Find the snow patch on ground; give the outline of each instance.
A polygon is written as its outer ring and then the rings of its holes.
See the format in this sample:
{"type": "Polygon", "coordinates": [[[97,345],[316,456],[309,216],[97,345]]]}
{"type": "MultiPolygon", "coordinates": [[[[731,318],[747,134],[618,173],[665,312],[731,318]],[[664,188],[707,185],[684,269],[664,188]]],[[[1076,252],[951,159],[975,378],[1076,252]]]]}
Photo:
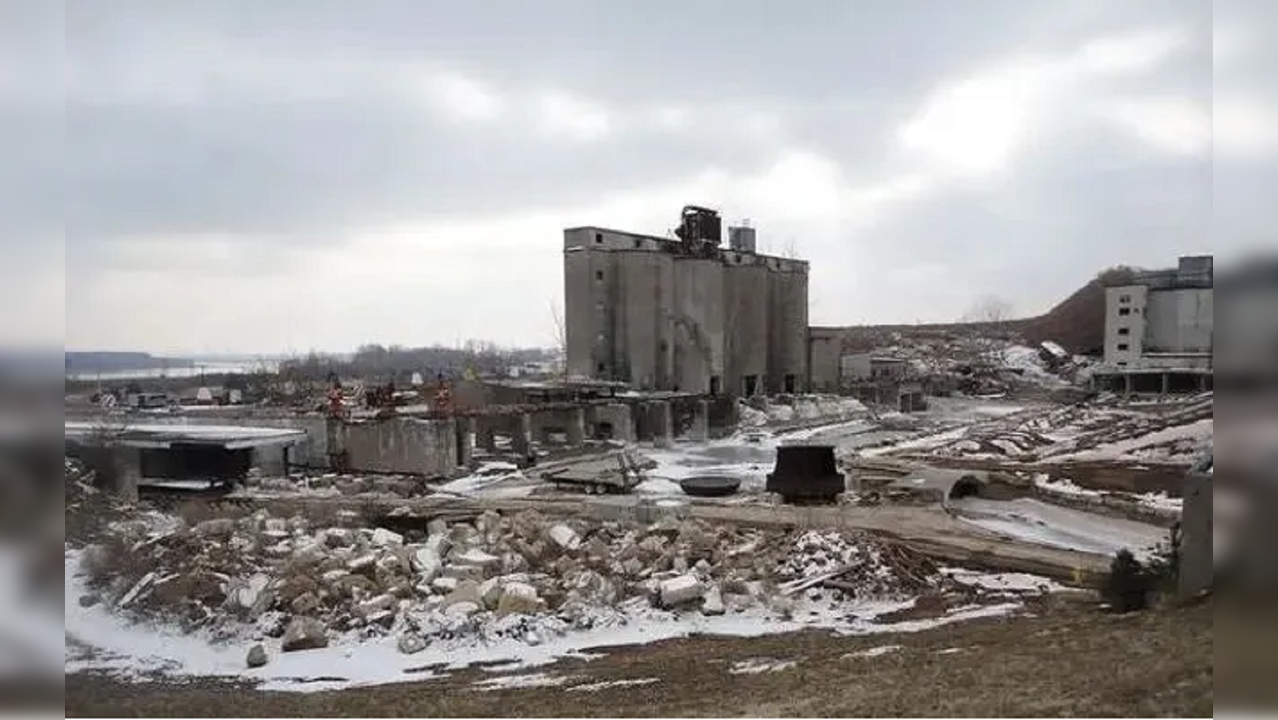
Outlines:
{"type": "Polygon", "coordinates": [[[903,646],[894,644],[874,647],[864,650],[842,655],[840,659],[867,658],[874,658],[896,652],[902,649],[903,646]]]}
{"type": "MultiPolygon", "coordinates": [[[[514,464],[506,462],[490,462],[482,464],[473,474],[444,483],[435,488],[437,492],[452,494],[471,495],[486,491],[498,486],[516,481],[527,481],[528,479],[514,464]]],[[[489,492],[484,494],[493,494],[489,492]]]]}
{"type": "Polygon", "coordinates": [[[750,658],[733,663],[729,670],[730,674],[737,675],[748,674],[746,675],[761,674],[767,672],[777,672],[787,670],[797,666],[798,660],[780,660],[772,658],[750,658]]]}
{"type": "Polygon", "coordinates": [[[1052,479],[1046,474],[1036,474],[1033,479],[1034,485],[1041,490],[1056,494],[1090,498],[1098,498],[1104,496],[1101,492],[1084,488],[1065,478],[1052,479]]]}
{"type": "Polygon", "coordinates": [[[532,673],[532,674],[497,677],[475,682],[473,686],[483,693],[497,690],[551,687],[562,685],[571,678],[567,676],[558,676],[542,673],[532,673]]]}
{"type": "Polygon", "coordinates": [[[942,568],[938,571],[962,584],[981,587],[986,589],[1024,592],[1028,591],[1059,592],[1068,588],[1048,578],[1025,573],[985,573],[959,568],[942,568]]]}
{"type": "Polygon", "coordinates": [[[1139,557],[1148,556],[1158,544],[1166,540],[1166,531],[1154,525],[1093,514],[1062,507],[1027,498],[1009,501],[998,501],[975,498],[965,498],[951,502],[951,508],[956,511],[960,519],[1000,534],[1043,545],[1109,556],[1126,547],[1139,557]]]}
{"type": "Polygon", "coordinates": [[[1162,512],[1171,514],[1183,512],[1183,499],[1179,498],[1171,497],[1164,492],[1159,493],[1147,493],[1137,497],[1137,502],[1146,507],[1162,512]]]}
{"type": "Polygon", "coordinates": [[[647,685],[660,682],[660,678],[653,677],[649,678],[629,679],[607,681],[602,681],[578,685],[568,688],[568,691],[587,692],[595,692],[610,688],[640,686],[647,685]]]}

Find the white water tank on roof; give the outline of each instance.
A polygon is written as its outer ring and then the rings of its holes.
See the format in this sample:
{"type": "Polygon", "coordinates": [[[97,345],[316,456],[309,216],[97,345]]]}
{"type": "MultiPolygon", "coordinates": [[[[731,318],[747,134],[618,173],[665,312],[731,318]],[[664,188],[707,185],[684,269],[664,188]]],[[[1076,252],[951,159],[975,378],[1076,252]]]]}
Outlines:
{"type": "Polygon", "coordinates": [[[748,252],[752,253],[756,252],[756,229],[746,226],[729,227],[729,245],[732,250],[740,252],[748,252]]]}

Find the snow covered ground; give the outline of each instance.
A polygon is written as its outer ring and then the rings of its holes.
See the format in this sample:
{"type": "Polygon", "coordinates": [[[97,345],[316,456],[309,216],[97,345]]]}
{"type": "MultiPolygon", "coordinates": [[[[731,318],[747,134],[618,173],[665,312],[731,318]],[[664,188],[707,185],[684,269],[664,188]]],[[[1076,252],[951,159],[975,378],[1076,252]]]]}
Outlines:
{"type": "Polygon", "coordinates": [[[1160,544],[1168,539],[1167,531],[1157,526],[1124,519],[1098,515],[1058,506],[1029,498],[1006,501],[999,501],[971,497],[951,501],[950,506],[962,520],[1003,535],[1038,544],[1103,555],[1113,555],[1125,547],[1139,557],[1148,555],[1160,544]]]}

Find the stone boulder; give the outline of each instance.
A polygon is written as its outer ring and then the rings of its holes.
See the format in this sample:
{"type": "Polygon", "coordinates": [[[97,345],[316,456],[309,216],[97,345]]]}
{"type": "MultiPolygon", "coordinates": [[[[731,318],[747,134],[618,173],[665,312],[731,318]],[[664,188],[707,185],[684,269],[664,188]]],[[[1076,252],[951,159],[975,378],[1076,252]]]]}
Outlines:
{"type": "Polygon", "coordinates": [[[661,582],[658,590],[659,600],[662,607],[667,608],[672,608],[698,601],[704,597],[705,589],[701,582],[694,576],[685,574],[661,582]]]}
{"type": "Polygon", "coordinates": [[[533,615],[543,608],[543,603],[534,587],[528,584],[519,582],[509,582],[503,587],[500,599],[497,605],[497,616],[502,617],[512,614],[520,614],[533,615]]]}
{"type": "Polygon", "coordinates": [[[547,532],[548,538],[564,551],[575,551],[581,544],[581,538],[572,528],[564,524],[558,524],[549,528],[547,532]]]}
{"type": "Polygon", "coordinates": [[[724,601],[719,586],[715,585],[711,585],[707,590],[702,600],[702,605],[701,612],[705,615],[710,616],[723,615],[726,611],[724,601]]]}
{"type": "Polygon", "coordinates": [[[266,665],[269,659],[265,647],[260,643],[252,646],[247,653],[246,658],[246,666],[249,668],[257,668],[266,665]]]}
{"type": "Polygon", "coordinates": [[[229,518],[216,518],[200,522],[192,528],[192,532],[198,537],[207,539],[212,538],[227,539],[235,532],[236,524],[234,520],[229,518]]]}
{"type": "Polygon", "coordinates": [[[423,547],[415,551],[412,562],[414,568],[424,582],[429,582],[439,575],[443,568],[443,562],[440,555],[436,549],[429,547],[423,547]]]}
{"type": "Polygon", "coordinates": [[[412,633],[404,633],[397,640],[397,648],[401,654],[411,655],[423,651],[427,646],[427,641],[419,635],[412,633]]]}
{"type": "Polygon", "coordinates": [[[281,642],[281,651],[288,652],[322,648],[328,645],[326,629],[323,624],[313,618],[301,617],[296,617],[289,622],[281,642]]]}
{"type": "Polygon", "coordinates": [[[387,529],[378,527],[374,530],[371,536],[371,543],[376,546],[381,547],[395,547],[402,546],[404,541],[403,536],[387,529]]]}

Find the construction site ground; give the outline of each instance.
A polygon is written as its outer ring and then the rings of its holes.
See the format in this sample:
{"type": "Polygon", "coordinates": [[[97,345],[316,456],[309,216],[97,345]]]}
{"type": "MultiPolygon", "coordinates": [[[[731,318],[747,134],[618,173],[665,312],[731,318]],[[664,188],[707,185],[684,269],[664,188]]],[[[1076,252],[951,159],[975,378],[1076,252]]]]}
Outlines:
{"type": "MultiPolygon", "coordinates": [[[[941,560],[994,571],[1027,572],[1075,584],[1091,584],[1107,569],[1108,560],[1101,556],[1018,541],[997,535],[952,517],[940,505],[860,507],[850,506],[728,505],[711,502],[693,502],[685,507],[689,516],[710,521],[750,526],[819,529],[863,530],[890,537],[907,546],[941,560]]],[[[261,501],[279,515],[300,511],[310,517],[334,514],[341,509],[358,509],[368,517],[382,516],[397,508],[410,508],[423,528],[432,517],[467,517],[488,509],[506,512],[534,509],[550,515],[566,516],[581,515],[613,520],[639,501],[633,497],[590,499],[580,495],[556,499],[539,498],[513,499],[464,498],[441,500],[436,498],[400,499],[283,498],[261,501]]],[[[400,516],[399,523],[409,520],[400,516]]]]}
{"type": "Polygon", "coordinates": [[[1093,600],[1058,597],[1022,616],[958,623],[916,633],[843,637],[814,631],[750,638],[696,637],[604,650],[594,658],[565,660],[549,666],[500,672],[475,667],[427,681],[325,692],[266,692],[217,680],[129,682],[89,673],[66,677],[65,716],[350,716],[355,717],[536,716],[943,716],[1210,716],[1213,712],[1213,612],[1211,602],[1185,607],[1166,607],[1138,614],[1116,615],[1100,611],[1093,600]]]}

